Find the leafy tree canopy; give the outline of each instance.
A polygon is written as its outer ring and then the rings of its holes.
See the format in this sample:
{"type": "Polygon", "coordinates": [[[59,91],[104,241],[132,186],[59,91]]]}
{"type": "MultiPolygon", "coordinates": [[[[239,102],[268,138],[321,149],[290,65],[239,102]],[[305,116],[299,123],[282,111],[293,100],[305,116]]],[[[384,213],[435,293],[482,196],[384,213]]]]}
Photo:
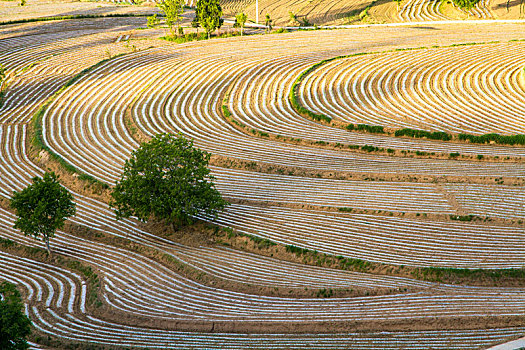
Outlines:
{"type": "Polygon", "coordinates": [[[272,19],[271,19],[269,14],[266,14],[265,20],[266,32],[266,33],[270,33],[272,29],[272,19]]]}
{"type": "Polygon", "coordinates": [[[6,74],[5,69],[0,63],[0,90],[6,77],[6,74]]]}
{"type": "Polygon", "coordinates": [[[174,25],[180,26],[180,22],[182,18],[181,14],[182,15],[184,11],[184,0],[162,0],[157,6],[165,13],[166,19],[166,24],[169,26],[172,36],[174,36],[174,25]]]}
{"type": "Polygon", "coordinates": [[[465,10],[469,10],[475,6],[479,1],[480,0],[453,0],[454,3],[461,8],[465,10]]]}
{"type": "Polygon", "coordinates": [[[133,152],[130,159],[126,161],[121,179],[116,185],[112,193],[113,200],[110,204],[115,210],[117,218],[135,216],[144,221],[154,218],[172,224],[175,229],[181,225],[192,223],[193,217],[198,214],[215,215],[224,208],[226,204],[212,182],[214,178],[210,173],[208,166],[210,154],[193,146],[193,141],[185,139],[182,135],[158,134],[150,142],[141,144],[139,148],[133,152]]]}
{"type": "Polygon", "coordinates": [[[27,344],[26,337],[30,334],[31,330],[30,326],[31,322],[28,317],[24,314],[23,309],[24,307],[21,299],[20,294],[15,285],[7,282],[2,282],[0,285],[0,349],[11,350],[17,350],[28,349],[29,345],[27,344]]]}
{"type": "Polygon", "coordinates": [[[241,36],[243,35],[244,27],[247,20],[247,15],[243,13],[238,13],[235,20],[234,27],[240,27],[241,29],[241,36]]]}
{"type": "Polygon", "coordinates": [[[48,251],[51,254],[49,246],[49,238],[54,236],[55,231],[63,227],[66,219],[76,213],[75,204],[72,196],[67,189],[60,185],[58,178],[53,172],[50,173],[46,172],[42,178],[36,177],[32,179],[32,184],[19,192],[14,192],[10,205],[15,210],[18,217],[13,228],[19,229],[26,235],[30,235],[36,238],[42,235],[48,251]]]}
{"type": "Polygon", "coordinates": [[[221,27],[223,23],[221,16],[223,15],[222,9],[220,5],[218,0],[198,0],[196,8],[196,17],[199,23],[205,30],[209,38],[211,32],[221,27]]]}

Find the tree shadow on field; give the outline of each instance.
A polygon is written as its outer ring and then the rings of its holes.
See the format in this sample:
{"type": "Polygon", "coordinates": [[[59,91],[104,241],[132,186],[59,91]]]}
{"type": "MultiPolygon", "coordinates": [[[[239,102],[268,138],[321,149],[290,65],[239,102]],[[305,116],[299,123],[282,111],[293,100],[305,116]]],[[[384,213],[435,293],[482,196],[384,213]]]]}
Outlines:
{"type": "Polygon", "coordinates": [[[410,26],[412,27],[407,27],[411,29],[422,30],[438,30],[438,28],[427,26],[410,26]]]}
{"type": "MultiPolygon", "coordinates": [[[[508,6],[510,8],[514,6],[516,6],[521,4],[524,2],[521,0],[512,0],[514,1],[509,1],[508,6]]],[[[504,1],[500,3],[499,3],[496,5],[493,6],[498,9],[503,8],[507,8],[507,3],[508,2],[504,1]]]]}

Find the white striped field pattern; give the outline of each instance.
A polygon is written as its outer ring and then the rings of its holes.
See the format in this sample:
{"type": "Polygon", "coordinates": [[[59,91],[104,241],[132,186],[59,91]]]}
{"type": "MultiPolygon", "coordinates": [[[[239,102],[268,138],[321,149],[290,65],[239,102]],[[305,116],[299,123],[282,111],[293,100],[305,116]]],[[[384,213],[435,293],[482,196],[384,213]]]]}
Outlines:
{"type": "MultiPolygon", "coordinates": [[[[75,25],[50,32],[48,26],[19,25],[20,37],[6,28],[0,29],[0,58],[7,69],[9,86],[0,109],[0,197],[6,199],[45,171],[30,150],[32,131],[31,118],[38,108],[76,74],[107,57],[105,50],[126,54],[94,67],[54,98],[42,117],[44,144],[82,172],[111,185],[119,178],[124,161],[139,144],[128,125],[132,121],[143,135],[150,136],[160,132],[180,132],[193,139],[198,146],[223,157],[274,166],[353,174],[414,175],[411,181],[344,180],[306,177],[211,166],[217,188],[233,203],[216,219],[203,219],[272,241],[335,255],[394,265],[469,268],[521,268],[525,262],[523,226],[516,223],[524,218],[522,186],[486,184],[483,178],[500,177],[515,179],[525,175],[525,163],[463,161],[384,156],[303,146],[257,136],[237,129],[220,112],[224,103],[235,119],[258,131],[307,140],[373,145],[402,149],[523,157],[523,148],[438,142],[353,133],[316,123],[296,113],[287,98],[294,81],[305,69],[322,60],[361,49],[353,31],[307,32],[233,40],[216,38],[208,43],[177,45],[144,40],[139,52],[131,52],[121,41],[135,20],[106,19],[97,26],[81,25],[90,21],[70,21],[75,25]],[[462,214],[496,218],[496,222],[454,222],[448,216],[462,214]],[[468,181],[417,181],[420,175],[445,179],[463,177],[468,181]],[[325,207],[357,209],[353,212],[328,211],[325,207]]],[[[0,250],[0,278],[17,284],[25,297],[26,309],[38,333],[66,341],[121,347],[174,348],[248,348],[477,349],[523,335],[523,326],[469,329],[416,330],[331,333],[329,329],[302,333],[282,332],[299,325],[363,322],[392,322],[517,317],[525,314],[525,295],[522,288],[452,285],[394,276],[345,271],[294,263],[222,246],[187,246],[147,232],[133,219],[117,221],[107,204],[72,190],[78,210],[71,223],[157,251],[196,270],[227,281],[264,287],[299,289],[365,289],[368,295],[330,298],[269,296],[214,287],[188,278],[139,253],[74,236],[72,232],[58,232],[51,242],[54,252],[93,267],[100,277],[102,306],[117,316],[106,319],[87,305],[87,281],[77,272],[0,250]],[[227,329],[245,321],[275,327],[276,331],[258,334],[212,330],[216,323],[227,329]],[[206,326],[206,331],[182,330],[167,325],[190,321],[206,326]]],[[[333,60],[306,76],[299,88],[301,101],[309,109],[349,122],[475,133],[520,133],[523,107],[521,76],[523,43],[508,43],[426,49],[333,60]]],[[[12,228],[15,216],[8,208],[0,208],[0,238],[33,247],[42,245],[12,228]]],[[[499,40],[507,35],[487,26],[485,36],[499,40]]],[[[371,40],[382,44],[385,32],[379,32],[371,40]]]]}
{"type": "MultiPolygon", "coordinates": [[[[440,12],[440,7],[444,2],[440,0],[407,0],[400,8],[398,14],[399,19],[403,22],[415,22],[434,21],[447,20],[446,16],[440,12]]],[[[475,18],[484,19],[492,18],[492,15],[487,7],[487,1],[481,0],[471,9],[467,11],[460,9],[462,11],[475,18]]]]}
{"type": "Polygon", "coordinates": [[[520,43],[480,45],[409,51],[348,58],[329,62],[307,77],[301,87],[303,102],[307,108],[351,122],[396,127],[409,127],[451,132],[462,132],[476,134],[495,132],[507,134],[524,133],[523,110],[525,103],[521,78],[525,62],[522,58],[524,45],[520,43]],[[497,57],[497,66],[493,63],[497,57]]]}

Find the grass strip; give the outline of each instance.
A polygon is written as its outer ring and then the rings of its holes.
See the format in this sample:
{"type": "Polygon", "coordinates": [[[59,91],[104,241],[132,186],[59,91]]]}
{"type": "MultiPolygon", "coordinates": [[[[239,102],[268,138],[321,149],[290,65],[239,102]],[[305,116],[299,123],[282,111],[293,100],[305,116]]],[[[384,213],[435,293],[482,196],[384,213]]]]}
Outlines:
{"type": "Polygon", "coordinates": [[[221,233],[230,240],[236,237],[245,237],[254,242],[261,252],[268,250],[273,252],[277,249],[293,255],[305,264],[322,267],[332,268],[349,271],[414,278],[414,279],[432,282],[456,284],[486,286],[521,285],[525,275],[525,268],[485,269],[475,269],[440,267],[418,267],[388,264],[368,261],[362,259],[346,257],[339,255],[337,256],[302,247],[277,243],[269,239],[242,233],[230,228],[221,228],[216,226],[215,230],[216,234],[221,233]]]}

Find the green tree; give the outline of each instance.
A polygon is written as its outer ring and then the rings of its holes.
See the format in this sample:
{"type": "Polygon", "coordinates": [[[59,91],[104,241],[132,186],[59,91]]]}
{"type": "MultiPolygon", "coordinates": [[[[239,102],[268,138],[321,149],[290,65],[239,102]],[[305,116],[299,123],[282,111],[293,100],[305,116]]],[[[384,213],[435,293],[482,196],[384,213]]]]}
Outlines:
{"type": "Polygon", "coordinates": [[[269,14],[266,14],[265,23],[266,29],[266,33],[270,33],[272,29],[272,21],[269,14]]]}
{"type": "Polygon", "coordinates": [[[30,348],[25,338],[31,333],[31,322],[27,316],[23,312],[24,306],[19,292],[14,284],[6,282],[2,282],[0,285],[0,349],[11,350],[20,350],[30,348]]]}
{"type": "Polygon", "coordinates": [[[0,91],[3,85],[4,79],[5,81],[6,75],[5,68],[0,63],[0,91]]]}
{"type": "Polygon", "coordinates": [[[402,0],[392,0],[397,3],[397,10],[399,13],[400,5],[400,4],[402,0]]]}
{"type": "Polygon", "coordinates": [[[68,190],[59,184],[58,178],[55,174],[46,172],[42,178],[36,177],[32,179],[32,184],[19,192],[14,192],[10,205],[15,210],[18,217],[13,228],[19,229],[26,235],[30,235],[37,238],[42,234],[48,253],[51,254],[49,243],[49,239],[54,236],[55,231],[63,227],[66,219],[75,214],[75,204],[72,196],[68,190]]]}
{"type": "Polygon", "coordinates": [[[182,225],[193,223],[193,217],[200,214],[215,215],[224,208],[226,204],[212,182],[214,178],[210,173],[208,166],[210,154],[193,146],[193,141],[185,139],[182,135],[158,134],[149,143],[142,143],[140,147],[132,153],[131,158],[125,162],[124,169],[121,179],[114,188],[110,205],[114,208],[118,219],[131,216],[136,216],[142,221],[147,221],[151,219],[162,220],[172,225],[175,230],[182,225]]]}
{"type": "Polygon", "coordinates": [[[223,23],[221,17],[223,14],[222,9],[220,5],[218,0],[198,0],[196,8],[196,16],[200,24],[205,30],[209,40],[211,32],[221,27],[223,23]]]}
{"type": "Polygon", "coordinates": [[[153,28],[159,25],[160,21],[156,14],[147,17],[147,27],[149,28],[153,28]]]}
{"type": "Polygon", "coordinates": [[[242,13],[240,13],[236,15],[236,19],[235,24],[234,26],[242,28],[241,29],[241,36],[243,36],[244,27],[247,20],[247,18],[246,14],[242,13]]]}
{"type": "Polygon", "coordinates": [[[295,15],[292,11],[289,11],[289,20],[290,18],[289,22],[293,25],[296,25],[298,22],[297,17],[296,13],[295,15]]]}
{"type": "Polygon", "coordinates": [[[196,29],[198,35],[198,29],[200,26],[200,25],[199,21],[197,17],[194,17],[194,18],[191,23],[191,26],[196,29]]]}
{"type": "Polygon", "coordinates": [[[178,28],[178,32],[180,32],[180,24],[182,16],[184,9],[184,0],[162,0],[157,6],[165,13],[166,23],[169,26],[171,34],[174,38],[175,33],[174,29],[176,25],[178,28]]]}

